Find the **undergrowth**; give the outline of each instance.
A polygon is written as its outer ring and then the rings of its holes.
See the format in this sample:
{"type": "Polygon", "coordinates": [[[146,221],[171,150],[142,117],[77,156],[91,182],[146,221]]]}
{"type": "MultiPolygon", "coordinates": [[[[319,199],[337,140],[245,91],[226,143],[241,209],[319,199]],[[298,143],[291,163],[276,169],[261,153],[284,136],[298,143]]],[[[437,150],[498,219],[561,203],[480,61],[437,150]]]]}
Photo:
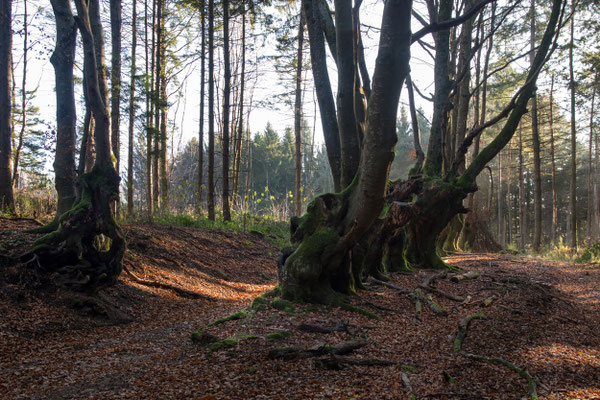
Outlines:
{"type": "MultiPolygon", "coordinates": [[[[156,214],[153,218],[153,222],[158,224],[167,225],[199,228],[213,230],[221,230],[237,232],[250,232],[267,238],[271,240],[280,248],[289,246],[289,223],[269,215],[263,216],[258,216],[247,213],[232,212],[232,221],[227,221],[223,220],[222,215],[218,214],[213,222],[206,217],[207,216],[192,212],[172,213],[168,212],[166,213],[156,214]]],[[[126,219],[122,221],[128,223],[139,221],[131,219],[126,219]]]]}

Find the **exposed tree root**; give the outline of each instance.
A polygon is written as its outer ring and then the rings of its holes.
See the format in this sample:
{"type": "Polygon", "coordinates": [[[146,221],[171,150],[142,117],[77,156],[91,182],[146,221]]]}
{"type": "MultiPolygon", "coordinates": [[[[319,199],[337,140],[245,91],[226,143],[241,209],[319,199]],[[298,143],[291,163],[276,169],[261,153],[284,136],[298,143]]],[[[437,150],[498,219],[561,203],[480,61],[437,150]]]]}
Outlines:
{"type": "Polygon", "coordinates": [[[321,333],[325,334],[335,332],[348,332],[348,323],[342,322],[334,326],[325,326],[315,325],[303,323],[299,325],[296,329],[303,332],[316,333],[321,333]]]}
{"type": "Polygon", "coordinates": [[[444,271],[444,272],[426,277],[423,281],[419,286],[421,289],[428,291],[457,302],[463,302],[465,299],[461,297],[448,293],[437,288],[431,286],[435,280],[442,279],[446,278],[448,274],[448,271],[444,271]]]}
{"type": "Polygon", "coordinates": [[[339,343],[333,346],[327,346],[322,343],[320,343],[308,349],[299,347],[287,347],[271,349],[267,356],[270,359],[276,359],[280,358],[288,360],[294,359],[314,357],[329,354],[340,356],[348,354],[367,345],[369,343],[365,340],[352,340],[339,343]]]}
{"type": "Polygon", "coordinates": [[[370,281],[379,285],[385,286],[392,289],[404,294],[412,294],[413,292],[412,290],[405,288],[400,287],[383,281],[377,279],[373,277],[369,277],[369,281],[370,281]]]}
{"type": "Polygon", "coordinates": [[[454,341],[453,348],[455,352],[461,351],[462,346],[467,334],[469,325],[474,319],[485,318],[485,315],[482,311],[477,313],[473,314],[467,316],[460,321],[458,327],[458,331],[454,341]]]}
{"type": "Polygon", "coordinates": [[[316,361],[316,364],[321,367],[327,369],[339,370],[343,369],[345,365],[372,366],[389,366],[394,365],[397,363],[392,361],[379,359],[369,358],[354,358],[341,356],[337,356],[333,354],[329,354],[331,355],[327,358],[320,359],[316,361]]]}
{"type": "Polygon", "coordinates": [[[129,274],[136,283],[146,286],[164,289],[174,292],[181,297],[197,299],[201,298],[209,300],[215,300],[211,297],[192,291],[181,288],[168,284],[160,282],[147,280],[139,277],[131,271],[125,266],[123,266],[123,270],[129,274]]]}
{"type": "Polygon", "coordinates": [[[451,278],[451,281],[455,282],[459,282],[464,280],[477,279],[480,275],[481,274],[477,271],[469,271],[462,274],[456,275],[451,278]]]}
{"type": "Polygon", "coordinates": [[[500,358],[488,357],[474,354],[466,353],[462,353],[467,357],[471,359],[504,366],[516,373],[523,378],[527,380],[528,384],[528,395],[531,400],[538,400],[537,387],[539,383],[533,378],[525,368],[521,368],[506,360],[500,358]]]}

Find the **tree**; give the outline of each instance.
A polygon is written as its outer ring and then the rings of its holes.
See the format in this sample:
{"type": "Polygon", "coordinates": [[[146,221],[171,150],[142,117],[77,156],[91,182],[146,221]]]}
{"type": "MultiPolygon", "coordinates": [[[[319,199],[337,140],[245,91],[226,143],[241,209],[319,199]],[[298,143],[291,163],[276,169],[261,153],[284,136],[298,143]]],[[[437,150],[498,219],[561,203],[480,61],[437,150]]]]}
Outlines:
{"type": "MultiPolygon", "coordinates": [[[[75,154],[76,122],[76,113],[73,72],[76,43],[76,26],[69,0],[51,0],[55,16],[57,36],[55,49],[50,60],[54,67],[55,71],[56,99],[57,103],[57,134],[56,155],[54,163],[55,175],[55,186],[58,197],[57,211],[54,221],[46,227],[45,232],[54,231],[58,226],[60,216],[71,208],[76,198],[75,154]]],[[[83,147],[88,145],[84,139],[83,147]]]]}
{"type": "Polygon", "coordinates": [[[0,210],[14,211],[14,201],[11,174],[11,93],[10,87],[11,85],[10,66],[12,41],[12,31],[11,27],[12,17],[12,0],[0,0],[0,210]]]}
{"type": "Polygon", "coordinates": [[[132,38],[130,83],[129,92],[129,115],[128,138],[128,156],[127,179],[127,213],[130,218],[133,214],[133,171],[134,137],[135,115],[135,109],[136,59],[137,37],[137,11],[136,9],[137,1],[133,0],[132,9],[132,38]]]}
{"type": "Polygon", "coordinates": [[[111,203],[118,197],[119,177],[113,165],[110,138],[110,120],[108,108],[107,74],[100,74],[99,64],[103,58],[103,54],[97,54],[96,49],[102,51],[104,47],[100,18],[98,0],[75,0],[77,14],[75,20],[82,37],[84,57],[84,69],[90,106],[95,120],[94,132],[96,147],[96,157],[93,169],[80,177],[81,199],[68,211],[60,217],[60,225],[58,229],[38,239],[29,253],[22,257],[25,261],[39,267],[45,272],[57,272],[65,284],[81,290],[93,290],[99,287],[115,283],[121,271],[126,244],[122,233],[114,218],[111,203]]]}
{"type": "Polygon", "coordinates": [[[120,172],[120,129],[121,85],[121,47],[122,9],[121,0],[110,0],[110,15],[111,37],[111,96],[110,100],[111,104],[111,136],[112,152],[116,159],[116,171],[120,172]]]}
{"type": "Polygon", "coordinates": [[[214,108],[215,107],[214,94],[215,85],[214,80],[214,0],[209,0],[208,5],[208,51],[209,55],[208,66],[208,129],[208,175],[207,182],[207,202],[208,218],[213,221],[215,220],[215,200],[214,167],[214,147],[215,129],[214,125],[215,121],[214,108]]]}
{"type": "Polygon", "coordinates": [[[229,43],[230,39],[229,28],[229,0],[222,0],[223,14],[223,50],[224,68],[223,113],[222,124],[223,128],[222,137],[222,209],[224,221],[231,221],[229,201],[229,166],[230,162],[229,157],[230,137],[230,113],[231,75],[229,43]]]}
{"type": "MultiPolygon", "coordinates": [[[[381,274],[381,265],[377,260],[386,259],[396,267],[411,265],[432,268],[448,268],[436,253],[436,239],[448,222],[458,214],[466,211],[461,203],[467,194],[476,190],[475,179],[486,166],[510,141],[527,109],[527,103],[535,91],[536,79],[552,48],[561,11],[562,0],[554,0],[544,35],[524,83],[506,107],[496,116],[470,130],[448,159],[443,156],[450,153],[444,141],[449,90],[448,73],[448,30],[475,16],[489,1],[480,1],[457,18],[450,18],[453,1],[441,0],[437,10],[433,1],[428,1],[431,22],[411,36],[410,28],[412,1],[388,0],[384,5],[378,54],[364,122],[365,131],[358,149],[360,156],[356,175],[350,174],[353,163],[343,161],[339,175],[348,186],[339,193],[322,195],[309,204],[306,214],[291,221],[293,247],[286,250],[280,260],[279,277],[282,296],[286,298],[328,303],[340,303],[338,292],[349,293],[360,287],[362,273],[381,274]],[[388,181],[388,171],[393,158],[396,118],[400,91],[409,70],[410,45],[430,32],[436,32],[436,87],[434,111],[427,157],[422,173],[391,185],[388,181]],[[504,123],[498,134],[462,172],[461,167],[472,141],[485,129],[504,119],[504,123]]],[[[347,118],[362,123],[359,113],[348,109],[356,109],[357,92],[354,88],[357,64],[353,61],[355,40],[346,48],[344,33],[352,14],[347,12],[351,2],[340,0],[335,2],[336,10],[335,40],[330,40],[330,46],[335,45],[338,71],[338,115],[330,114],[327,108],[331,97],[331,87],[321,74],[327,67],[321,51],[327,31],[329,13],[320,0],[303,0],[311,51],[311,62],[323,119],[337,118],[342,160],[352,160],[352,156],[344,153],[357,151],[349,141],[347,118]],[[340,92],[354,99],[340,98],[340,92]]],[[[335,142],[326,129],[332,123],[323,121],[326,144],[335,142]]],[[[332,171],[338,164],[332,163],[332,171]]],[[[353,133],[361,131],[355,127],[353,133]]]]}

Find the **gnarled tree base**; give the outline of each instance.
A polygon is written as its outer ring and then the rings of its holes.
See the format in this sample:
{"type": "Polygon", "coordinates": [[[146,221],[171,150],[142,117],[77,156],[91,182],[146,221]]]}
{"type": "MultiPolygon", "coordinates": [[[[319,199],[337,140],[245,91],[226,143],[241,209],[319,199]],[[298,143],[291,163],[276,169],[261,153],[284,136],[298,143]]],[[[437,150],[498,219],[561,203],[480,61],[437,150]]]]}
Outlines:
{"type": "Polygon", "coordinates": [[[405,181],[390,184],[384,209],[366,233],[358,237],[353,235],[353,222],[347,220],[348,210],[352,208],[353,194],[353,184],[342,193],[321,195],[308,205],[307,211],[302,217],[293,219],[291,225],[293,247],[284,250],[279,259],[279,279],[283,297],[289,300],[339,305],[345,300],[341,294],[350,294],[363,287],[362,282],[369,274],[383,281],[386,272],[416,268],[439,269],[450,269],[438,254],[436,240],[444,228],[457,214],[467,212],[461,203],[469,192],[476,190],[476,186],[462,186],[454,182],[447,182],[441,179],[417,176],[405,181]]]}
{"type": "Polygon", "coordinates": [[[74,289],[90,291],[115,283],[122,269],[122,261],[126,247],[126,243],[122,231],[114,219],[110,205],[117,198],[119,178],[113,166],[103,167],[96,165],[91,171],[81,177],[82,192],[80,201],[60,217],[58,229],[36,240],[33,249],[22,257],[23,261],[33,267],[54,275],[58,283],[66,285],[74,289]]]}

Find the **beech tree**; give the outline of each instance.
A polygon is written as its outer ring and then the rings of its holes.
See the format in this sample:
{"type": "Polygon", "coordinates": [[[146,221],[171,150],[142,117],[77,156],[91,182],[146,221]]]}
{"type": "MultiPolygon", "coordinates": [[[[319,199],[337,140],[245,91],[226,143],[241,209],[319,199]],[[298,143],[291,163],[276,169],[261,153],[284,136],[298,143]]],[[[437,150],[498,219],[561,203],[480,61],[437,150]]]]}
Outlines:
{"type": "Polygon", "coordinates": [[[360,49],[353,34],[360,35],[360,30],[352,28],[353,14],[357,16],[361,1],[356,2],[353,10],[351,0],[335,0],[335,23],[324,0],[304,0],[303,4],[309,38],[312,67],[332,172],[338,193],[321,195],[309,204],[304,215],[291,221],[293,247],[284,250],[279,260],[279,277],[281,293],[284,298],[327,303],[340,303],[339,292],[350,293],[361,287],[363,274],[380,275],[385,264],[390,270],[409,267],[448,268],[436,251],[436,241],[440,233],[457,214],[467,212],[462,203],[467,195],[477,190],[475,179],[486,166],[509,142],[516,130],[536,87],[536,80],[554,45],[564,0],[553,0],[545,31],[523,85],[499,114],[465,132],[464,140],[453,148],[447,138],[449,96],[454,84],[449,81],[449,30],[471,19],[491,0],[479,1],[460,15],[452,19],[453,0],[427,1],[431,20],[415,34],[411,33],[412,0],[387,0],[383,10],[378,52],[371,86],[366,90],[367,76],[358,66],[360,49]],[[410,45],[430,33],[434,33],[436,55],[435,74],[434,114],[426,159],[422,169],[414,170],[407,180],[390,183],[388,177],[396,137],[395,130],[400,90],[409,73],[410,45]],[[466,154],[474,140],[485,129],[502,121],[503,126],[496,137],[463,169],[466,154]],[[325,57],[325,38],[332,52],[338,72],[337,109],[333,106],[333,97],[325,57]],[[356,105],[362,102],[362,93],[368,94],[366,111],[356,105]]]}
{"type": "Polygon", "coordinates": [[[81,290],[91,290],[116,282],[122,267],[122,261],[126,245],[121,229],[115,221],[111,204],[117,199],[119,188],[119,176],[113,164],[110,133],[110,124],[107,83],[107,74],[101,72],[104,45],[99,10],[99,0],[75,0],[77,12],[75,20],[82,37],[84,60],[84,73],[89,105],[94,117],[94,132],[96,156],[92,170],[80,177],[81,195],[79,201],[60,217],[60,225],[56,230],[36,240],[31,251],[23,256],[24,261],[46,272],[58,272],[59,279],[65,284],[81,290]]]}

